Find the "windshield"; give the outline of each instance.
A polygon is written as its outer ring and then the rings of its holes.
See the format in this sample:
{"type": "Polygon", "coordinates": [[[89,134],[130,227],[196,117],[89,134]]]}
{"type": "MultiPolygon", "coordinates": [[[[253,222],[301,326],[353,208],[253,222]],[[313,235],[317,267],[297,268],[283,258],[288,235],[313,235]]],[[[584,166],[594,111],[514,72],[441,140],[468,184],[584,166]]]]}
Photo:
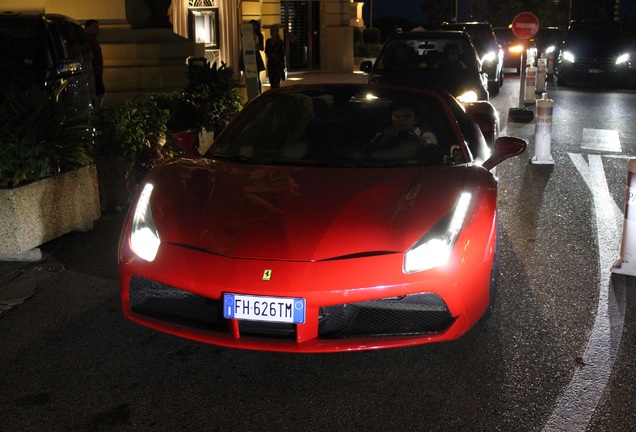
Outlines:
{"type": "Polygon", "coordinates": [[[469,71],[474,72],[479,69],[474,49],[465,38],[450,37],[442,38],[397,39],[387,42],[376,62],[376,72],[417,70],[421,73],[434,73],[440,70],[446,72],[450,71],[463,72],[469,71]],[[451,58],[458,62],[454,63],[448,62],[451,58]]]}
{"type": "Polygon", "coordinates": [[[339,166],[372,166],[437,165],[447,163],[453,144],[457,149],[457,139],[453,128],[439,101],[432,96],[426,97],[402,91],[384,95],[353,94],[347,86],[341,91],[273,92],[257,98],[231,123],[214,144],[207,156],[213,158],[230,158],[250,163],[339,166]]]}
{"type": "Polygon", "coordinates": [[[592,46],[599,45],[611,47],[612,46],[623,43],[623,33],[621,27],[617,25],[600,23],[599,24],[588,23],[576,25],[571,27],[568,37],[568,43],[578,44],[584,46],[592,46]]]}

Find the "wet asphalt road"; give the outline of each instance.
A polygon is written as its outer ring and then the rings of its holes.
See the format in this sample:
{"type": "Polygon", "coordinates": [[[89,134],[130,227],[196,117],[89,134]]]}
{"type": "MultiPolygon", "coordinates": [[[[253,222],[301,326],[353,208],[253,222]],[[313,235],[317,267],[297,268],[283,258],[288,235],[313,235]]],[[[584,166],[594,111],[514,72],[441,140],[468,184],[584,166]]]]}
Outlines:
{"type": "Polygon", "coordinates": [[[551,166],[532,165],[534,124],[507,123],[507,110],[518,102],[518,81],[510,77],[493,102],[500,111],[505,134],[526,137],[532,142],[526,155],[505,162],[497,169],[500,178],[501,272],[495,313],[459,340],[449,343],[382,351],[323,355],[296,355],[232,350],[188,341],[140,327],[123,318],[118,298],[116,248],[123,214],[106,212],[89,233],[71,233],[42,246],[45,259],[37,264],[0,263],[0,290],[19,282],[34,287],[34,296],[0,316],[0,431],[171,431],[180,430],[213,431],[309,430],[482,431],[630,431],[636,424],[636,367],[632,361],[636,347],[636,285],[632,277],[610,275],[607,263],[619,255],[622,215],[612,210],[624,208],[627,156],[636,151],[633,92],[592,92],[580,88],[548,89],[555,102],[551,166]],[[580,145],[591,130],[619,130],[621,152],[596,151],[580,145]]]}

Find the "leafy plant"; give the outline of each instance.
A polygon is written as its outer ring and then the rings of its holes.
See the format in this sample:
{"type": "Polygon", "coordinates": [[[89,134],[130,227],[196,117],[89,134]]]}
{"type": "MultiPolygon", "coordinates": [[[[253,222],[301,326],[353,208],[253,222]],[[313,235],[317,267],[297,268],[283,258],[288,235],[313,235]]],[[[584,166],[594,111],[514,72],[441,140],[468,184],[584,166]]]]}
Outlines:
{"type": "Polygon", "coordinates": [[[0,105],[0,188],[13,188],[25,183],[45,178],[86,165],[92,162],[89,152],[91,137],[87,120],[77,116],[73,106],[63,101],[57,101],[47,92],[34,85],[29,91],[20,91],[16,88],[5,90],[0,105]]]}
{"type": "Polygon", "coordinates": [[[232,69],[223,64],[219,67],[211,66],[190,66],[188,70],[189,85],[182,90],[160,93],[151,93],[140,99],[127,101],[122,107],[111,109],[105,108],[96,112],[92,119],[92,124],[97,140],[96,155],[121,157],[127,165],[127,184],[132,188],[148,172],[160,163],[187,154],[184,150],[176,145],[172,137],[177,132],[192,131],[195,136],[205,130],[217,134],[242,107],[240,96],[237,90],[241,85],[234,75],[232,69]]]}
{"type": "Polygon", "coordinates": [[[242,108],[240,95],[237,90],[241,85],[235,75],[233,70],[224,63],[219,66],[215,63],[211,67],[194,65],[189,67],[188,72],[189,83],[183,91],[183,100],[188,108],[185,113],[192,116],[193,130],[200,132],[204,129],[217,135],[238,111],[242,108]]]}
{"type": "Polygon", "coordinates": [[[152,94],[144,98],[125,102],[121,107],[112,109],[105,108],[94,113],[91,123],[96,133],[97,140],[96,154],[106,156],[119,156],[125,161],[136,180],[165,160],[169,160],[181,154],[180,150],[166,145],[167,124],[170,117],[170,110],[160,107],[156,99],[152,94]]]}

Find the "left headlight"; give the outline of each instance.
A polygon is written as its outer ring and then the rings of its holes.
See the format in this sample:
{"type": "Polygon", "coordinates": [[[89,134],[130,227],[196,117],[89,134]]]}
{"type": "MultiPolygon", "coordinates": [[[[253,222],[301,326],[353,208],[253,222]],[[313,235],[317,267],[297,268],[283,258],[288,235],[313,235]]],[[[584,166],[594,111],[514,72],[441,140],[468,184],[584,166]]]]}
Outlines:
{"type": "Polygon", "coordinates": [[[491,62],[495,62],[497,61],[497,57],[496,53],[491,51],[492,52],[489,52],[485,55],[483,56],[482,61],[484,63],[491,62]]]}
{"type": "Polygon", "coordinates": [[[147,261],[154,261],[161,241],[155,224],[150,205],[150,200],[154,186],[148,182],[144,187],[141,193],[134,212],[130,230],[130,246],[133,252],[141,258],[147,261]]]}
{"type": "Polygon", "coordinates": [[[403,271],[408,274],[426,270],[443,265],[447,262],[463,226],[469,207],[472,195],[467,192],[463,192],[460,196],[451,212],[440,221],[436,226],[417,241],[410,249],[406,251],[404,258],[403,271]]]}

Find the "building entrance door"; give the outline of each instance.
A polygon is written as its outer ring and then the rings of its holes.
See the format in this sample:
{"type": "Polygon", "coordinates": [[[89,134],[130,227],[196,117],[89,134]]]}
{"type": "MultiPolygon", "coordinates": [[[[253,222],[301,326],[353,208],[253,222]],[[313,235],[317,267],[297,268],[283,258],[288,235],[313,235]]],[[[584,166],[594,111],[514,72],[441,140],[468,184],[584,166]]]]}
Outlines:
{"type": "Polygon", "coordinates": [[[319,52],[319,41],[320,1],[281,0],[281,21],[282,25],[285,30],[285,36],[287,55],[287,66],[289,70],[320,69],[319,52]]]}

